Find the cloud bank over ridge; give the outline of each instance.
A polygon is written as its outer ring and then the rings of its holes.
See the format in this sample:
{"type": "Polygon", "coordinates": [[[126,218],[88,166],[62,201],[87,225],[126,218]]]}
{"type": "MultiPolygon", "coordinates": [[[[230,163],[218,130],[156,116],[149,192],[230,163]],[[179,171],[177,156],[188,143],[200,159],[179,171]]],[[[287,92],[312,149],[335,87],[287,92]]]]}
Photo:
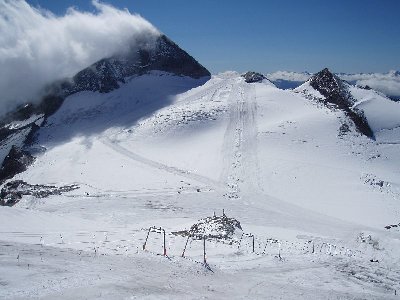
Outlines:
{"type": "Polygon", "coordinates": [[[23,0],[0,0],[0,116],[10,111],[19,105],[29,101],[37,101],[44,86],[56,80],[71,76],[77,72],[102,58],[107,57],[133,49],[138,44],[147,43],[151,44],[160,33],[153,25],[139,15],[133,14],[126,10],[121,10],[95,0],[91,1],[96,11],[92,13],[78,11],[73,8],[68,9],[64,16],[56,16],[49,11],[31,6],[23,0]]]}
{"type": "MultiPolygon", "coordinates": [[[[368,86],[389,96],[397,97],[400,98],[400,73],[397,71],[390,71],[387,73],[364,73],[354,74],[338,73],[337,75],[342,79],[348,81],[352,84],[362,86],[368,86]]],[[[307,72],[301,73],[297,72],[283,71],[278,71],[272,73],[266,74],[268,78],[273,81],[284,80],[291,82],[298,82],[298,84],[307,80],[313,75],[307,72]]]]}
{"type": "Polygon", "coordinates": [[[338,74],[341,78],[357,85],[365,86],[367,85],[376,90],[382,92],[387,95],[391,96],[400,97],[400,73],[396,71],[390,71],[384,74],[379,73],[363,74],[338,74]]]}

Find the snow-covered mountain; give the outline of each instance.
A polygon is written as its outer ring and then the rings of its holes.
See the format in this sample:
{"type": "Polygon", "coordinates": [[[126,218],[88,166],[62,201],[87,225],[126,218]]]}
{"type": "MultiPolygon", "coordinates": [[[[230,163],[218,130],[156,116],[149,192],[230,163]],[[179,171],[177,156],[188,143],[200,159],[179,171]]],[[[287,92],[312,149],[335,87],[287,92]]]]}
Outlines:
{"type": "Polygon", "coordinates": [[[143,45],[137,52],[120,55],[100,60],[91,66],[81,71],[72,78],[72,81],[68,80],[60,83],[61,90],[57,93],[67,96],[82,91],[98,91],[102,93],[109,92],[119,87],[121,83],[124,83],[126,78],[134,76],[142,75],[154,70],[163,71],[182,76],[186,76],[194,78],[209,77],[211,74],[193,58],[164,35],[160,35],[156,40],[154,45],[143,45]]]}
{"type": "Polygon", "coordinates": [[[0,170],[0,182],[8,178],[20,170],[24,170],[26,166],[13,157],[17,152],[21,155],[27,155],[22,148],[32,143],[32,137],[40,126],[46,123],[49,116],[59,109],[65,98],[78,92],[89,91],[104,93],[117,89],[128,80],[133,77],[147,74],[152,71],[162,71],[179,76],[185,76],[197,79],[201,78],[206,79],[210,77],[210,73],[193,58],[168,38],[164,35],[160,35],[154,43],[144,43],[138,50],[103,59],[76,74],[73,78],[60,81],[46,87],[46,95],[39,104],[27,104],[6,116],[0,123],[0,166],[8,154],[10,163],[0,170]],[[15,150],[11,151],[13,146],[15,150]]]}
{"type": "Polygon", "coordinates": [[[192,299],[203,297],[224,299],[241,298],[283,298],[296,299],[347,298],[394,299],[399,288],[400,156],[400,104],[375,91],[352,86],[326,69],[314,75],[295,90],[281,90],[259,73],[227,72],[212,76],[190,56],[166,38],[161,38],[156,49],[129,61],[114,57],[103,60],[77,74],[70,83],[58,83],[55,94],[45,100],[57,105],[46,111],[28,106],[18,113],[24,116],[3,124],[2,150],[13,155],[5,160],[12,166],[26,166],[2,184],[0,215],[0,281],[2,298],[173,298],[192,299]]]}

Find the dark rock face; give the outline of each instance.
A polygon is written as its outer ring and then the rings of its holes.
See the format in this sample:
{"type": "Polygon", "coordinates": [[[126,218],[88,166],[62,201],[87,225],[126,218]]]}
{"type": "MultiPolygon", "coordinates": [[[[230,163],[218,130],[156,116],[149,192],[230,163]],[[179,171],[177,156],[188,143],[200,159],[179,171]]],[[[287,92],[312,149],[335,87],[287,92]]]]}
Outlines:
{"type": "MultiPolygon", "coordinates": [[[[44,115],[35,115],[35,117],[28,120],[23,120],[18,126],[18,121],[14,121],[13,124],[0,124],[0,148],[3,148],[0,158],[0,167],[4,167],[3,163],[5,162],[6,156],[15,153],[15,149],[28,145],[32,144],[36,135],[35,134],[40,127],[44,119],[44,115]],[[5,152],[6,148],[10,153],[5,152]],[[12,147],[16,147],[13,151],[12,147]]],[[[5,173],[12,174],[2,168],[0,170],[0,185],[2,181],[5,173]]]]}
{"type": "Polygon", "coordinates": [[[361,111],[351,108],[354,101],[344,82],[340,78],[333,74],[326,68],[325,68],[310,78],[309,82],[312,87],[319,92],[324,96],[327,103],[334,104],[338,108],[344,111],[349,118],[353,121],[358,131],[368,137],[373,138],[374,135],[363,113],[361,111]]]}
{"type": "Polygon", "coordinates": [[[248,72],[242,75],[243,79],[244,78],[246,83],[250,83],[261,82],[266,79],[267,79],[263,74],[255,72],[248,72]]]}
{"type": "MultiPolygon", "coordinates": [[[[4,147],[15,139],[16,136],[26,136],[23,145],[28,145],[34,143],[35,134],[38,130],[45,119],[56,111],[63,104],[63,97],[52,95],[48,95],[42,99],[42,101],[38,104],[28,104],[20,106],[13,112],[9,113],[0,120],[0,147],[4,147]],[[21,126],[11,127],[8,125],[12,122],[17,122],[21,120],[21,126]],[[36,117],[27,122],[28,119],[35,116],[36,117]],[[28,129],[29,133],[25,134],[28,129]]],[[[4,155],[0,159],[0,166],[4,160],[4,155]]],[[[1,181],[1,170],[0,172],[0,183],[1,181]]],[[[18,146],[22,146],[19,143],[18,146]]]]}
{"type": "Polygon", "coordinates": [[[400,223],[396,224],[393,224],[385,226],[384,228],[388,230],[391,229],[396,229],[394,228],[399,229],[400,227],[400,223]]]}
{"type": "Polygon", "coordinates": [[[194,78],[209,77],[211,73],[201,65],[192,57],[164,35],[162,35],[156,39],[154,47],[144,47],[135,53],[126,54],[100,60],[91,66],[81,71],[74,76],[71,81],[66,81],[61,84],[62,95],[66,96],[81,91],[97,91],[106,93],[118,88],[120,83],[124,82],[125,78],[135,75],[141,75],[154,70],[169,72],[181,76],[186,76],[194,78]]]}
{"type": "Polygon", "coordinates": [[[13,121],[21,121],[25,120],[29,118],[34,114],[39,115],[44,115],[45,117],[49,116],[55,112],[61,106],[63,102],[63,98],[59,96],[53,95],[48,95],[43,98],[39,104],[35,104],[29,103],[22,105],[12,112],[8,114],[0,120],[0,126],[2,126],[13,121]]]}
{"type": "Polygon", "coordinates": [[[35,160],[35,158],[25,151],[15,146],[12,146],[11,150],[4,160],[2,166],[0,170],[0,184],[6,180],[11,178],[17,174],[26,171],[27,167],[31,165],[35,160]]]}
{"type": "Polygon", "coordinates": [[[141,67],[147,71],[154,70],[158,70],[172,73],[177,75],[186,76],[194,78],[208,77],[211,75],[209,71],[201,65],[192,57],[164,35],[162,35],[157,41],[156,48],[153,52],[145,50],[141,52],[141,58],[149,58],[145,63],[146,65],[141,67]]]}
{"type": "Polygon", "coordinates": [[[5,184],[0,193],[0,206],[13,206],[21,200],[23,195],[32,195],[38,198],[43,198],[47,197],[51,195],[60,195],[63,193],[71,191],[80,188],[75,185],[70,185],[59,187],[54,186],[38,185],[32,185],[25,182],[21,180],[15,180],[17,181],[12,181],[5,184]]]}
{"type": "Polygon", "coordinates": [[[327,67],[310,78],[309,82],[311,86],[322,94],[326,99],[329,103],[336,104],[340,108],[349,107],[352,103],[351,95],[345,87],[342,80],[338,77],[330,72],[327,67]]]}
{"type": "MultiPolygon", "coordinates": [[[[30,104],[25,104],[27,105],[22,105],[18,107],[12,112],[9,113],[3,117],[2,118],[0,122],[0,126],[3,126],[13,121],[21,121],[27,119],[35,113],[35,110],[34,105],[30,104]]],[[[1,139],[1,134],[0,137],[1,139]]]]}

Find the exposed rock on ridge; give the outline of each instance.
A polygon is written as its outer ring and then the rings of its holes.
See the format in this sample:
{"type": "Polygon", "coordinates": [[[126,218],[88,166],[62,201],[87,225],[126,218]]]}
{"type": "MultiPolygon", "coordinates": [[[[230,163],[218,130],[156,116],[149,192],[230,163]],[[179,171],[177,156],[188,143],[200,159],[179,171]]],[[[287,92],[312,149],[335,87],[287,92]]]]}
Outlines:
{"type": "Polygon", "coordinates": [[[353,108],[353,105],[355,101],[348,90],[346,83],[338,77],[330,72],[327,68],[326,68],[312,76],[309,80],[309,84],[316,90],[324,96],[327,103],[333,104],[340,109],[345,111],[346,115],[353,121],[358,131],[363,134],[371,138],[374,138],[374,134],[369,125],[367,120],[364,115],[363,112],[353,108]]]}
{"type": "Polygon", "coordinates": [[[163,34],[156,41],[154,47],[146,47],[142,48],[135,53],[126,54],[103,59],[76,74],[71,81],[65,81],[61,83],[62,96],[67,96],[80,91],[97,91],[106,93],[118,88],[120,83],[124,83],[126,78],[136,75],[141,75],[153,70],[164,71],[177,75],[198,78],[210,76],[210,72],[201,65],[192,57],[163,34]]]}

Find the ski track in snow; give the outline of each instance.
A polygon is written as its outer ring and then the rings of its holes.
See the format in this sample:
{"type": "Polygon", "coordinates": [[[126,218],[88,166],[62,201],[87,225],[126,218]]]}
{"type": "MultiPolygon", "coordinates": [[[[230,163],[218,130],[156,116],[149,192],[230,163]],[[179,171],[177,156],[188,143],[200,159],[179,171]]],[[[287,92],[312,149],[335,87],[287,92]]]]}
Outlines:
{"type": "Polygon", "coordinates": [[[215,181],[210,178],[189,172],[189,171],[166,165],[144,157],[134,153],[118,144],[118,142],[108,139],[104,139],[102,142],[117,152],[126,156],[136,161],[144,164],[151,167],[171,173],[177,175],[202,183],[209,187],[210,187],[216,190],[221,190],[225,187],[220,184],[220,183],[215,181]]]}

